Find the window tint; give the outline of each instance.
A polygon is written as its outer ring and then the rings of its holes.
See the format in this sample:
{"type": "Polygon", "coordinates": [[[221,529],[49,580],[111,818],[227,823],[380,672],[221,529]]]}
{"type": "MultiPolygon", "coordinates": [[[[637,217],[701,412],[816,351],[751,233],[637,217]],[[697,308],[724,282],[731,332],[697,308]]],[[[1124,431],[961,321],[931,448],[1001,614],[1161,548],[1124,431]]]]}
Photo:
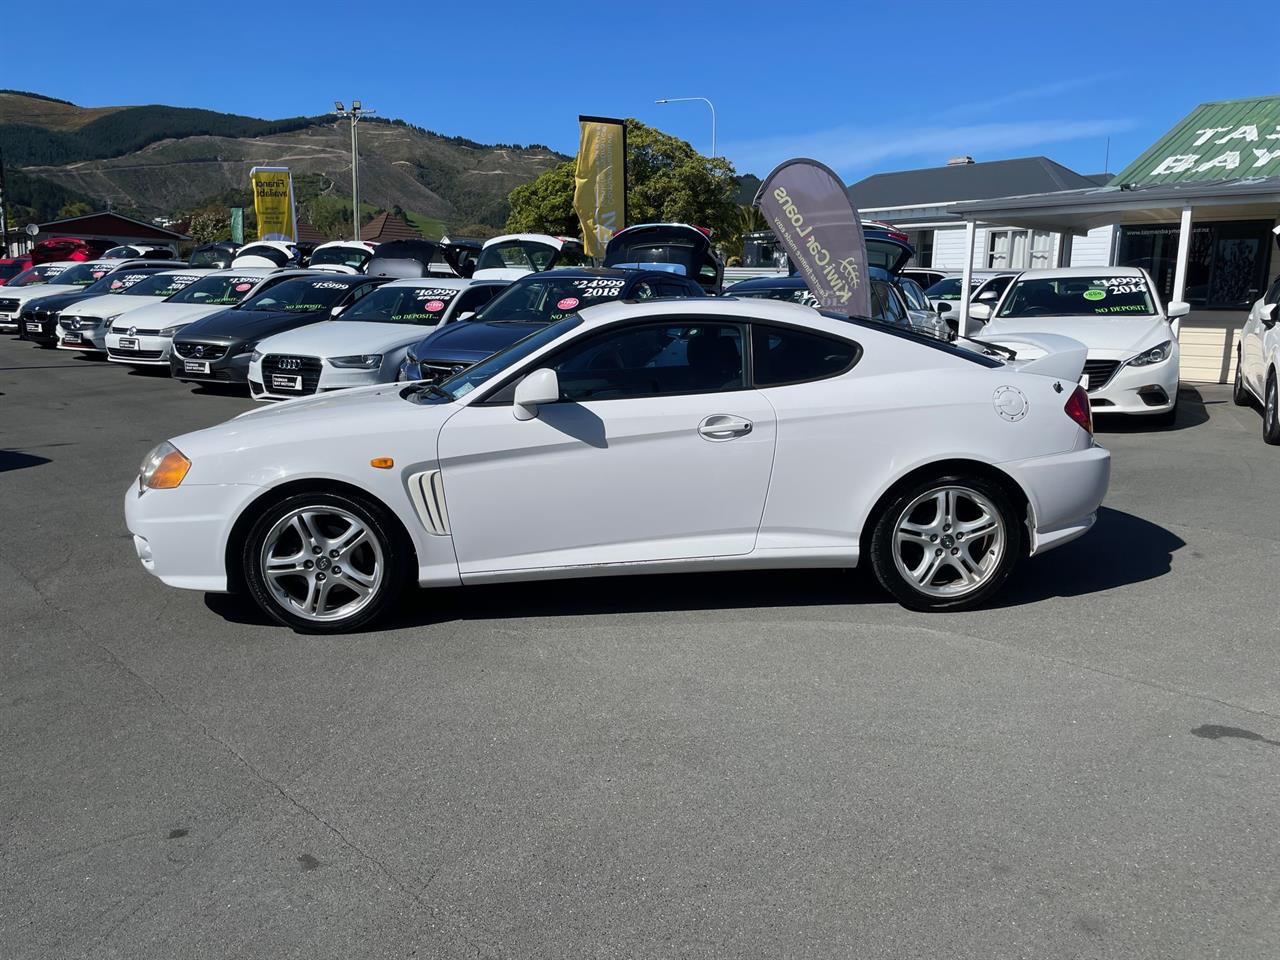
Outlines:
{"type": "Polygon", "coordinates": [[[769,386],[813,380],[834,376],[849,368],[857,357],[858,347],[853,343],[814,333],[787,328],[758,325],[752,327],[753,382],[757,386],[769,386]]]}
{"type": "Polygon", "coordinates": [[[563,400],[582,401],[718,392],[745,388],[742,329],[736,324],[685,322],[630,326],[587,338],[565,350],[550,366],[557,371],[563,400]]]}
{"type": "Polygon", "coordinates": [[[909,278],[902,278],[899,282],[902,291],[912,309],[928,311],[932,308],[922,289],[915,281],[909,278]]]}
{"type": "Polygon", "coordinates": [[[465,312],[476,312],[482,306],[488,303],[502,288],[495,285],[485,285],[467,289],[462,294],[458,305],[455,311],[455,317],[465,312]]]}
{"type": "Polygon", "coordinates": [[[882,322],[898,325],[905,325],[908,321],[905,311],[901,303],[888,283],[881,281],[872,281],[872,302],[873,318],[882,322]]]}

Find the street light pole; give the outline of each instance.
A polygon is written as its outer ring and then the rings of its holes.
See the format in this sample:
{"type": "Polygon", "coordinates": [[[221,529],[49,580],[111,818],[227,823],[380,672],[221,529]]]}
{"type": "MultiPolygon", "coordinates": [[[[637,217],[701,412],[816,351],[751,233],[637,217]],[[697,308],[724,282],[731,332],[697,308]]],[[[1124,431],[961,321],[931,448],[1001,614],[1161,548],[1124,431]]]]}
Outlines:
{"type": "Polygon", "coordinates": [[[353,215],[353,240],[360,241],[359,159],[357,125],[362,115],[377,113],[375,109],[362,107],[360,100],[353,100],[351,109],[347,110],[341,101],[334,101],[338,115],[350,118],[352,189],[353,215]]]}
{"type": "Polygon", "coordinates": [[[656,100],[655,104],[663,104],[680,102],[701,101],[706,103],[710,109],[711,115],[711,159],[716,158],[716,114],[714,105],[710,99],[703,97],[685,97],[681,98],[667,98],[656,100]]]}

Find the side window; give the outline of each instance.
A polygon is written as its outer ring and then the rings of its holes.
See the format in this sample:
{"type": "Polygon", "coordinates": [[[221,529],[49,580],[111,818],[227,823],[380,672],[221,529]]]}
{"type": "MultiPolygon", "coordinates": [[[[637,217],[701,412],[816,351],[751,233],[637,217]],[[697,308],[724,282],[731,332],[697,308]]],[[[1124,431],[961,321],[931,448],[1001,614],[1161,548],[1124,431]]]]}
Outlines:
{"type": "Polygon", "coordinates": [[[557,371],[563,401],[583,401],[716,392],[745,389],[743,331],[739,325],[722,323],[666,322],[624,327],[589,337],[568,347],[550,366],[557,371]]]}
{"type": "Polygon", "coordinates": [[[480,307],[488,303],[501,288],[495,285],[484,285],[467,289],[460,296],[458,305],[455,309],[455,317],[469,311],[473,312],[478,311],[480,307]]]}
{"type": "Polygon", "coordinates": [[[641,281],[634,286],[631,293],[631,299],[636,300],[641,300],[652,299],[658,295],[652,283],[645,281],[641,281]]]}
{"type": "Polygon", "coordinates": [[[793,329],[755,324],[752,328],[752,367],[754,386],[761,387],[803,382],[835,376],[849,369],[859,356],[860,350],[857,344],[821,334],[793,329]]]}
{"type": "Polygon", "coordinates": [[[876,319],[889,323],[903,325],[908,322],[904,308],[890,285],[882,281],[873,281],[872,287],[873,295],[873,312],[876,319]]]}
{"type": "Polygon", "coordinates": [[[1280,302],[1280,278],[1277,278],[1264,299],[1264,303],[1272,304],[1280,302]]]}
{"type": "Polygon", "coordinates": [[[345,306],[355,303],[374,290],[379,285],[375,284],[367,283],[356,287],[350,292],[340,301],[340,305],[345,306]]]}
{"type": "Polygon", "coordinates": [[[672,281],[662,281],[658,283],[659,296],[667,298],[678,298],[687,297],[695,295],[685,284],[672,281]]]}

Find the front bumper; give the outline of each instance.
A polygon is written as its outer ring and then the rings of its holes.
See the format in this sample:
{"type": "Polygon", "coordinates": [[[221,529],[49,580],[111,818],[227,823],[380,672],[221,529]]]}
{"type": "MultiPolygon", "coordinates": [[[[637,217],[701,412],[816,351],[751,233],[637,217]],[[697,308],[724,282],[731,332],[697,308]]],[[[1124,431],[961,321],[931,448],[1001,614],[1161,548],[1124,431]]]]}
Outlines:
{"type": "MultiPolygon", "coordinates": [[[[1097,414],[1155,415],[1171,411],[1176,403],[1179,379],[1179,352],[1176,345],[1169,358],[1158,363],[1141,366],[1131,366],[1122,361],[1111,376],[1099,386],[1091,381],[1088,393],[1092,410],[1097,414]]],[[[1091,354],[1088,360],[1095,361],[1095,357],[1091,354]]],[[[1109,360],[1116,358],[1097,358],[1109,360]]]]}
{"type": "Polygon", "coordinates": [[[1091,528],[1109,485],[1111,455],[1108,450],[1095,443],[1084,449],[1050,456],[998,464],[1002,469],[1017,481],[1028,497],[1032,556],[1077,539],[1091,528]]]}
{"type": "Polygon", "coordinates": [[[25,312],[20,315],[19,330],[19,335],[21,339],[48,345],[56,344],[58,337],[55,317],[42,313],[37,315],[29,312],[25,312]]]}
{"type": "Polygon", "coordinates": [[[81,329],[66,329],[60,321],[55,327],[57,348],[75,351],[100,353],[105,352],[105,328],[101,327],[81,329]]]}
{"type": "MultiPolygon", "coordinates": [[[[199,367],[193,367],[191,363],[181,357],[175,347],[171,352],[169,360],[171,376],[182,381],[201,383],[228,384],[246,384],[248,379],[251,352],[245,352],[210,360],[195,360],[199,367]]],[[[232,350],[239,349],[233,345],[232,350]]]]}
{"type": "Polygon", "coordinates": [[[241,484],[208,485],[186,484],[170,490],[140,490],[136,478],[126,491],[124,501],[126,524],[134,539],[135,550],[144,569],[172,587],[224,593],[228,588],[225,551],[228,536],[235,518],[260,488],[241,484]]]}
{"type": "Polygon", "coordinates": [[[320,360],[318,377],[306,376],[300,371],[296,374],[272,374],[265,370],[263,360],[250,363],[248,377],[252,399],[265,402],[286,400],[318,393],[375,385],[394,381],[397,370],[396,364],[385,359],[378,368],[368,369],[340,368],[333,367],[327,360],[320,360]],[[283,389],[284,383],[297,383],[297,389],[283,389]]]}
{"type": "Polygon", "coordinates": [[[169,365],[173,338],[166,336],[139,334],[131,337],[126,334],[107,332],[105,339],[105,347],[110,361],[135,365],[169,365]]]}

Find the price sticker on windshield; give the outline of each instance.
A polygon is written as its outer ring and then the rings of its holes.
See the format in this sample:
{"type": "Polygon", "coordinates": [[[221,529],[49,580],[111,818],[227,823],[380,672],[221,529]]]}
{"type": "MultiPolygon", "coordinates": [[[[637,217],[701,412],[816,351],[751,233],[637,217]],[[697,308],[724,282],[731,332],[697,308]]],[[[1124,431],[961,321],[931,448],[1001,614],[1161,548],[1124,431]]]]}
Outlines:
{"type": "Polygon", "coordinates": [[[241,292],[241,293],[249,291],[252,287],[252,283],[244,282],[240,282],[234,288],[235,292],[241,292]]]}
{"type": "Polygon", "coordinates": [[[424,310],[429,313],[434,313],[442,311],[447,307],[444,301],[437,299],[427,301],[424,305],[424,310]]]}
{"type": "Polygon", "coordinates": [[[580,301],[574,297],[567,297],[558,301],[557,306],[559,310],[567,311],[575,309],[579,304],[580,301]]]}

